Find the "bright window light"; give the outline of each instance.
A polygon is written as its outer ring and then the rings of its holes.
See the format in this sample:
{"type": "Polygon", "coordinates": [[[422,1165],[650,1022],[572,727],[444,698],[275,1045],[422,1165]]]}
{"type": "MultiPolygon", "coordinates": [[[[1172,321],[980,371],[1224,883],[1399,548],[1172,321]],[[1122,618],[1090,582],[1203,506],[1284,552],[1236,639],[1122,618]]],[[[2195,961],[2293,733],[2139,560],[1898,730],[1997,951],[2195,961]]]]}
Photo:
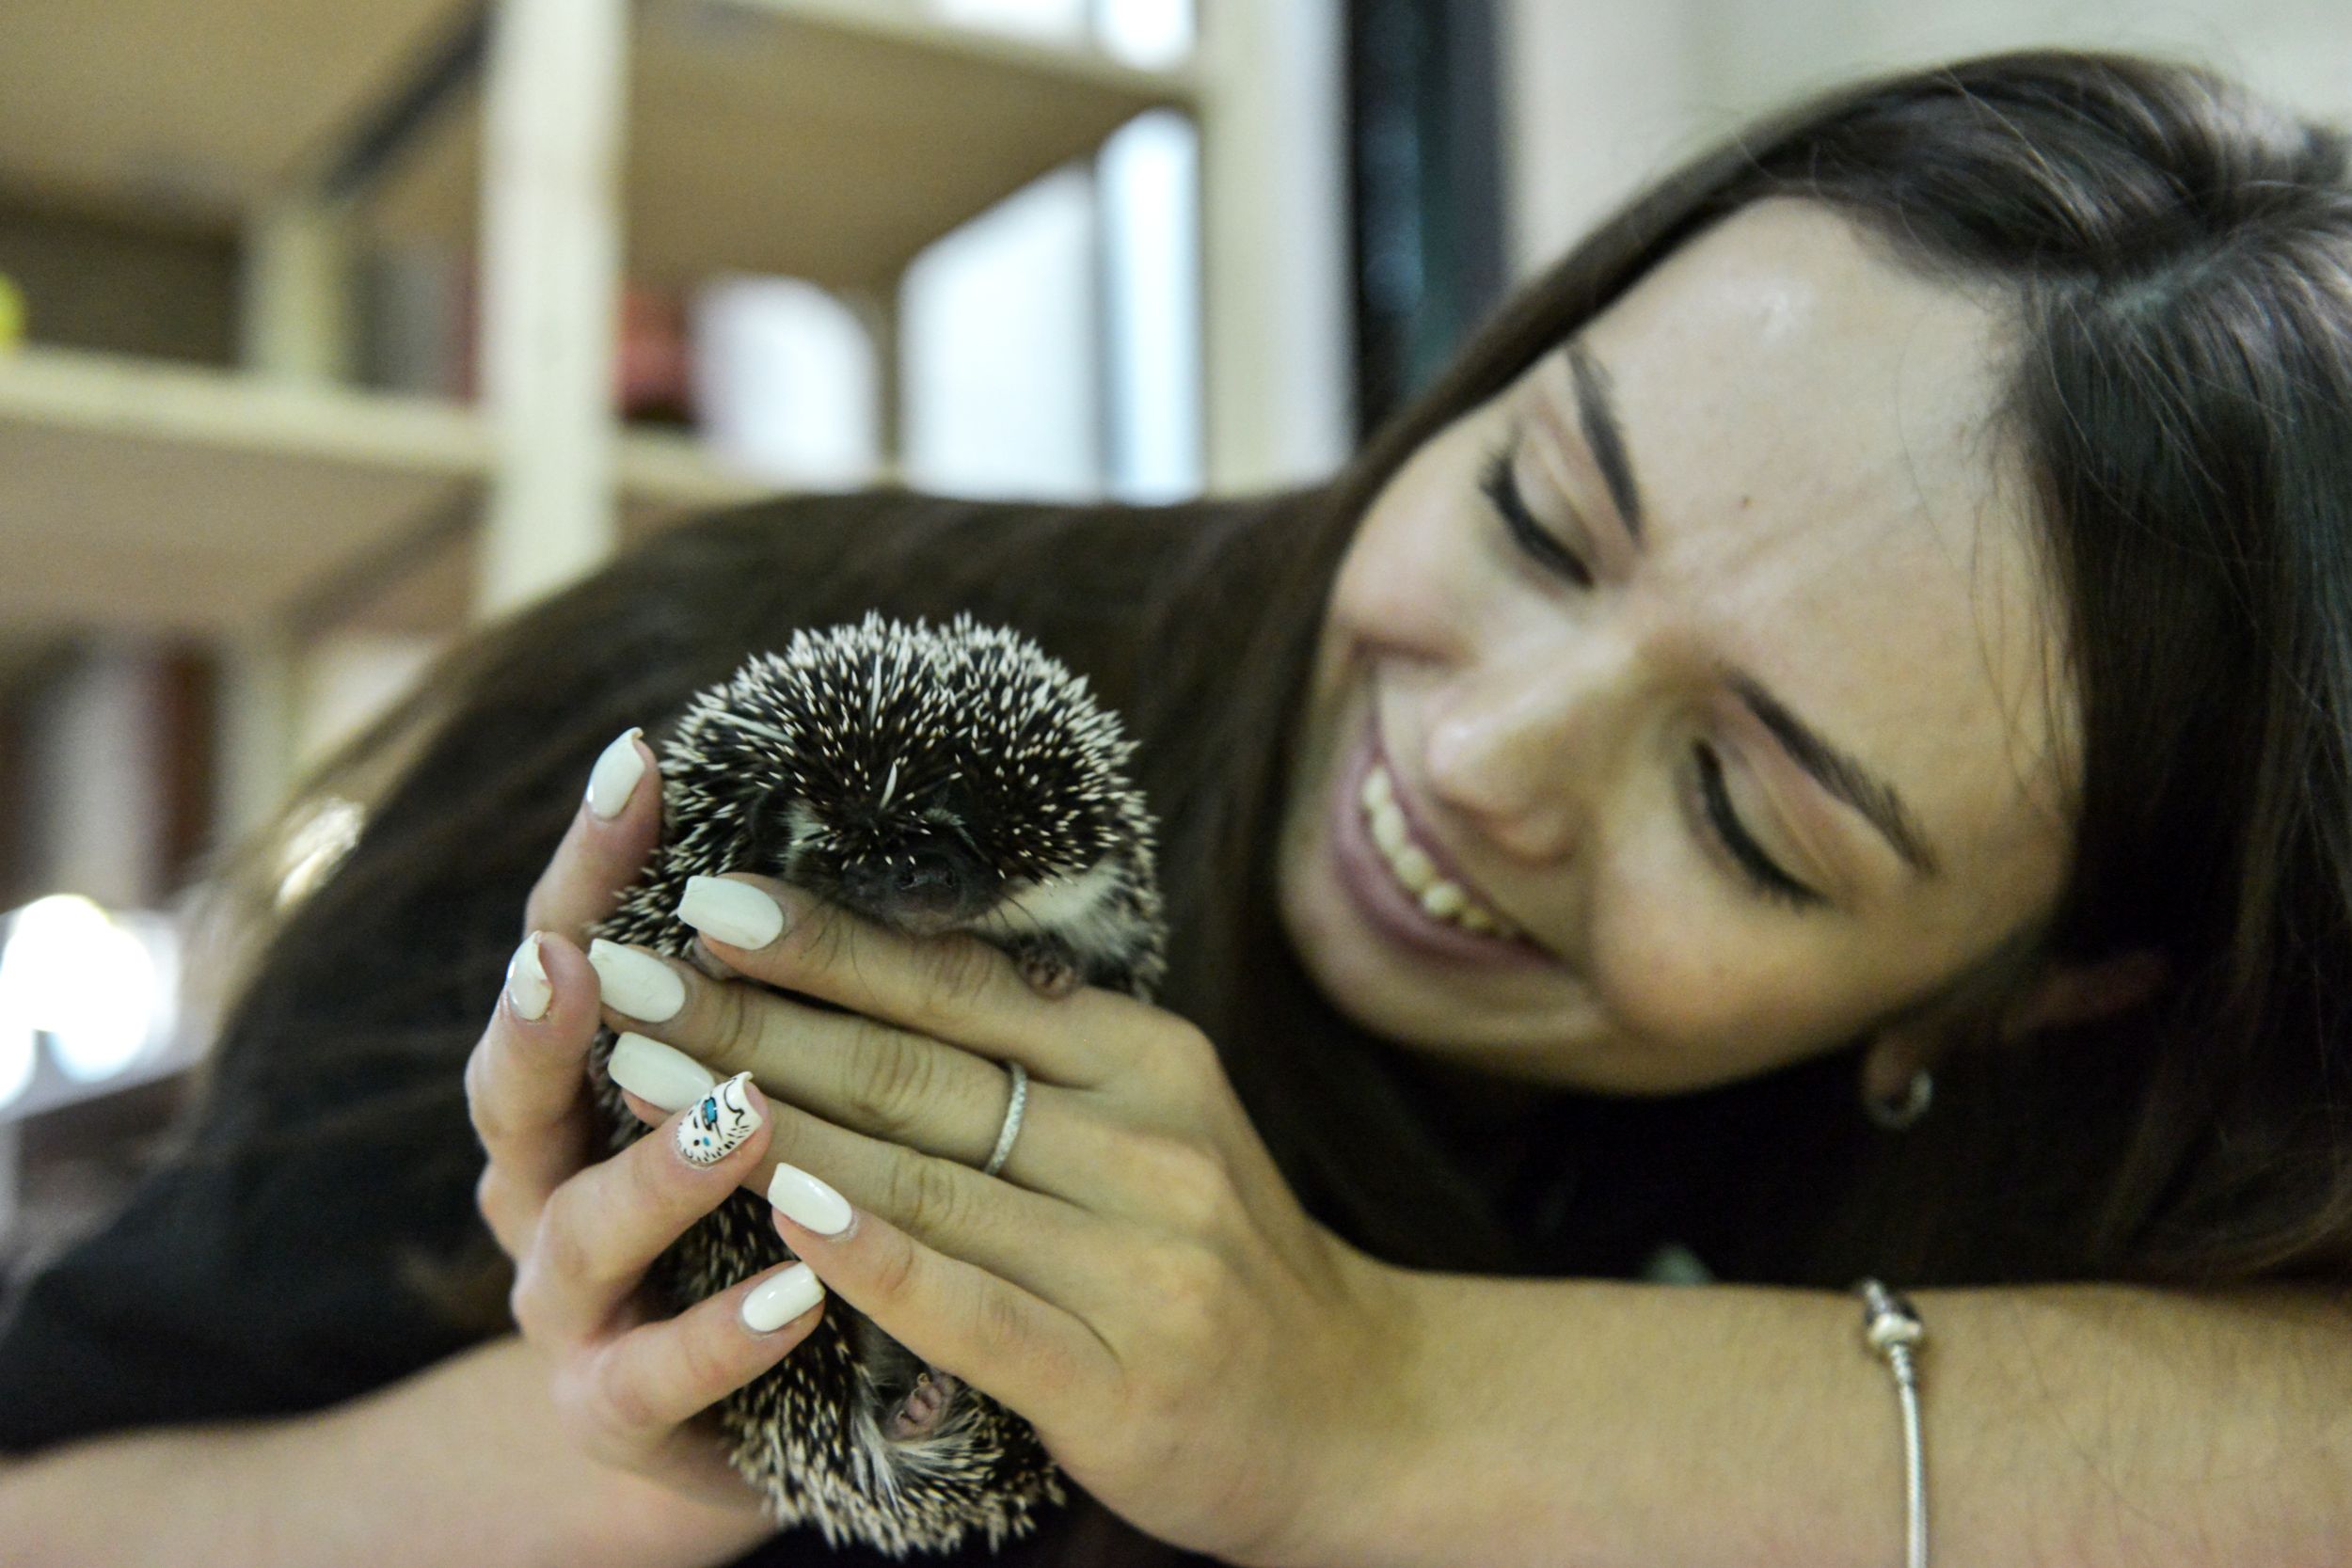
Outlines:
{"type": "Polygon", "coordinates": [[[1201,492],[1199,233],[1197,206],[1198,135],[1190,119],[1170,109],[1139,115],[1107,139],[1099,165],[1104,239],[1110,491],[1123,499],[1150,503],[1187,499],[1201,492]]]}
{"type": "Polygon", "coordinates": [[[137,935],[115,923],[96,903],[78,895],[57,894],[18,910],[0,955],[0,1040],[46,1031],[60,1070],[76,1082],[94,1082],[121,1072],[143,1054],[153,1032],[159,979],[153,959],[137,935]]]}
{"type": "Polygon", "coordinates": [[[906,271],[901,294],[903,474],[913,487],[963,496],[1088,500],[1103,495],[1096,341],[1096,220],[1090,170],[1073,164],[1043,176],[931,245],[906,271]]]}
{"type": "Polygon", "coordinates": [[[931,0],[930,8],[944,20],[975,27],[1045,40],[1073,42],[1084,36],[1087,20],[1086,0],[931,0]]]}
{"type": "Polygon", "coordinates": [[[1192,0],[1097,0],[1097,27],[1104,52],[1143,69],[1170,68],[1187,58],[1194,47],[1194,8],[1192,0]]]}
{"type": "Polygon", "coordinates": [[[691,309],[693,398],[704,438],[718,460],[741,472],[796,486],[836,488],[870,483],[880,461],[880,371],[872,340],[850,308],[823,288],[792,278],[728,276],[713,279],[697,292],[691,309]]]}

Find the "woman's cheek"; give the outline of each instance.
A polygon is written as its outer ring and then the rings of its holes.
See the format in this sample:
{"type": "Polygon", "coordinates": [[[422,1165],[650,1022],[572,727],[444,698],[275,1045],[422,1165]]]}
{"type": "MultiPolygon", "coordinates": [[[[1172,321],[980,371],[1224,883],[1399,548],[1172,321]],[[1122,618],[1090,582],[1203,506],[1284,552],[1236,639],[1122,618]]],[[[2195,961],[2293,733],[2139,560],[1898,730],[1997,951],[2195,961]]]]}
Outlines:
{"type": "Polygon", "coordinates": [[[1467,592],[1446,533],[1460,527],[1459,519],[1434,506],[1403,518],[1393,515],[1368,521],[1342,569],[1334,595],[1340,617],[1363,633],[1392,642],[1449,650],[1464,626],[1475,623],[1474,594],[1467,592]]]}
{"type": "Polygon", "coordinates": [[[1597,919],[1590,936],[1588,977],[1605,1012],[1634,1043],[1646,1083],[1637,1086],[1666,1090],[1705,1086],[1795,1060],[1809,1050],[1813,1037],[1826,1028],[1821,966],[1798,934],[1758,930],[1759,915],[1741,910],[1736,889],[1713,889],[1666,845],[1648,854],[1621,856],[1595,909],[1597,919]]]}

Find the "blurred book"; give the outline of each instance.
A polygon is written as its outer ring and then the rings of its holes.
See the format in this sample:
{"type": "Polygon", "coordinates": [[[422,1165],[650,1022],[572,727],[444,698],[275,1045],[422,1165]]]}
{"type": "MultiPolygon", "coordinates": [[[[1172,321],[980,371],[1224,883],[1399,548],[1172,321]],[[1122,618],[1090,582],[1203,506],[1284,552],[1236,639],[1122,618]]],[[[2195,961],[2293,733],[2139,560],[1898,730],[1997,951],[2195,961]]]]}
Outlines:
{"type": "Polygon", "coordinates": [[[687,301],[678,293],[640,284],[625,284],[620,296],[614,363],[614,398],[622,418],[631,422],[693,428],[695,423],[691,354],[687,332],[687,301]]]}
{"type": "MultiPolygon", "coordinates": [[[[384,389],[470,403],[480,395],[479,309],[474,259],[433,246],[394,247],[374,253],[366,270],[363,380],[384,389]]],[[[691,428],[694,422],[686,298],[680,292],[640,283],[623,284],[614,342],[613,394],[616,408],[627,421],[691,428]]]]}

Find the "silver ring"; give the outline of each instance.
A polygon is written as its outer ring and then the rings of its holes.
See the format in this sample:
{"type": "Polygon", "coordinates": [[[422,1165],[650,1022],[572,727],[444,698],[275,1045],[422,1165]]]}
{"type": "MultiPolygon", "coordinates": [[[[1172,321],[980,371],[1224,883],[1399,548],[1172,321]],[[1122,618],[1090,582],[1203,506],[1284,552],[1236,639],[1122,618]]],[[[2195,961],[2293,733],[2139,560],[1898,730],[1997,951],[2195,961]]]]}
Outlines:
{"type": "Polygon", "coordinates": [[[983,1174],[993,1176],[998,1174],[1006,1163],[1018,1133],[1025,1112],[1027,1088],[1027,1072],[1020,1062],[1008,1063],[1011,1080],[1011,1093],[1006,1116],[993,1150],[983,1168],[983,1174]]]}

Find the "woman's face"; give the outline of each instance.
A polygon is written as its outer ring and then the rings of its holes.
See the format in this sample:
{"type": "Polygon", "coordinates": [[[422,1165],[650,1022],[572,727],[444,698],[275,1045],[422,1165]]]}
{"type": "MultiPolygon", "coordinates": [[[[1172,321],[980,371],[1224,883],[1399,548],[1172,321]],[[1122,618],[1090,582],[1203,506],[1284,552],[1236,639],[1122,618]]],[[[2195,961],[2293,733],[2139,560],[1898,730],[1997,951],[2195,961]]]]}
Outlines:
{"type": "Polygon", "coordinates": [[[1728,1082],[1834,1048],[1936,990],[2055,902],[2072,841],[2060,787],[2074,756],[2073,700],[2060,695],[2057,610],[2027,510],[1989,430],[2004,314],[1883,260],[1825,207],[1774,199],[1746,207],[1682,247],[1497,397],[1427,440],[1369,507],[1335,580],[1299,731],[1278,851],[1280,915],[1304,965],[1340,1010],[1372,1032],[1479,1072],[1620,1093],[1665,1093],[1728,1082]],[[1516,529],[1487,490],[1517,497],[1527,520],[1516,529]]]}

